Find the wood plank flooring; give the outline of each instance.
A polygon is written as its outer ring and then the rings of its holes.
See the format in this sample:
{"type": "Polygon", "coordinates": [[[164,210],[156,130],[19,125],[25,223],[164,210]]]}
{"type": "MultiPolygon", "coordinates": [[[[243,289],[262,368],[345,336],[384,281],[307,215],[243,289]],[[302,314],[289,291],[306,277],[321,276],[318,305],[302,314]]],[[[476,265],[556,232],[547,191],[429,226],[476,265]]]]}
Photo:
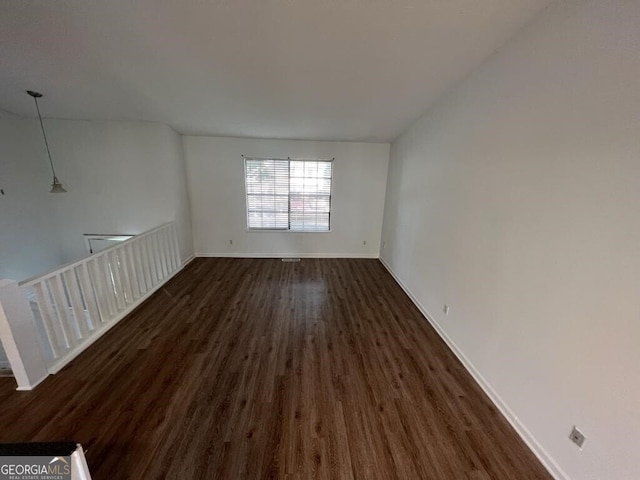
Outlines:
{"type": "Polygon", "coordinates": [[[0,378],[0,442],[76,440],[88,449],[87,458],[94,480],[145,479],[339,479],[530,480],[551,478],[378,261],[342,259],[304,259],[298,264],[272,259],[209,259],[196,259],[150,299],[62,371],[31,392],[16,392],[12,379],[0,378]]]}

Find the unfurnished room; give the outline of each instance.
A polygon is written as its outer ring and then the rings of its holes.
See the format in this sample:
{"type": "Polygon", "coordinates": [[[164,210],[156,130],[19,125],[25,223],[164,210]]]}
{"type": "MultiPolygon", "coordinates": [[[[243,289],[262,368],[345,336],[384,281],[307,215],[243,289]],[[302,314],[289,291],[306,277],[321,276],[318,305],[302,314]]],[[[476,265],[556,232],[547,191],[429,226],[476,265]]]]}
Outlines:
{"type": "Polygon", "coordinates": [[[0,479],[117,480],[161,479],[522,480],[639,480],[640,468],[640,0],[2,0],[0,12],[0,479]]]}

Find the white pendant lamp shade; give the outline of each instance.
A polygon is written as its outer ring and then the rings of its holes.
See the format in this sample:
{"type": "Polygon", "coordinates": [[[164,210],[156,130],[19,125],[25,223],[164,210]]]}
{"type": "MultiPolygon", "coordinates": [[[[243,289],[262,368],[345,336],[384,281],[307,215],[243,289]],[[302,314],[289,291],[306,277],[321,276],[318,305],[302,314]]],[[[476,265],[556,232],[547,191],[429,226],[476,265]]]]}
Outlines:
{"type": "Polygon", "coordinates": [[[63,193],[67,192],[59,181],[55,175],[53,178],[53,184],[52,182],[50,193],[63,193]]]}

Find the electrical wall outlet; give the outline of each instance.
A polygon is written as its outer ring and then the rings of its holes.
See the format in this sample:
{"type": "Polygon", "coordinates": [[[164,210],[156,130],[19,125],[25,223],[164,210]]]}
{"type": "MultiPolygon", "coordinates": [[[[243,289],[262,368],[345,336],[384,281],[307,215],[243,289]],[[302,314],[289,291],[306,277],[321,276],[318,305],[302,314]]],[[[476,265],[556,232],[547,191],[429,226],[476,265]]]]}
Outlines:
{"type": "Polygon", "coordinates": [[[586,440],[586,438],[582,432],[575,426],[574,426],[569,436],[569,439],[574,443],[575,443],[581,450],[586,440]]]}
{"type": "Polygon", "coordinates": [[[382,244],[382,249],[385,249],[386,247],[386,241],[383,241],[382,244]]]}
{"type": "Polygon", "coordinates": [[[443,313],[446,315],[450,314],[449,313],[450,308],[449,308],[448,304],[444,304],[443,309],[443,313]]]}

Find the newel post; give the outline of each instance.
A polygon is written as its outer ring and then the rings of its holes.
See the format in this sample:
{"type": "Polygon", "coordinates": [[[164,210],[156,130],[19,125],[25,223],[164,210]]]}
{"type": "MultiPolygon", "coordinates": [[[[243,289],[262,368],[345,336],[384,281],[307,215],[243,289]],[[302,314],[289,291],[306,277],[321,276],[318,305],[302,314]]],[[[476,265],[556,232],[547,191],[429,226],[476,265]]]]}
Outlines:
{"type": "Polygon", "coordinates": [[[34,318],[29,303],[17,282],[12,280],[0,279],[0,339],[10,363],[13,373],[18,384],[17,390],[30,390],[47,377],[49,373],[47,369],[35,324],[34,318]]]}

